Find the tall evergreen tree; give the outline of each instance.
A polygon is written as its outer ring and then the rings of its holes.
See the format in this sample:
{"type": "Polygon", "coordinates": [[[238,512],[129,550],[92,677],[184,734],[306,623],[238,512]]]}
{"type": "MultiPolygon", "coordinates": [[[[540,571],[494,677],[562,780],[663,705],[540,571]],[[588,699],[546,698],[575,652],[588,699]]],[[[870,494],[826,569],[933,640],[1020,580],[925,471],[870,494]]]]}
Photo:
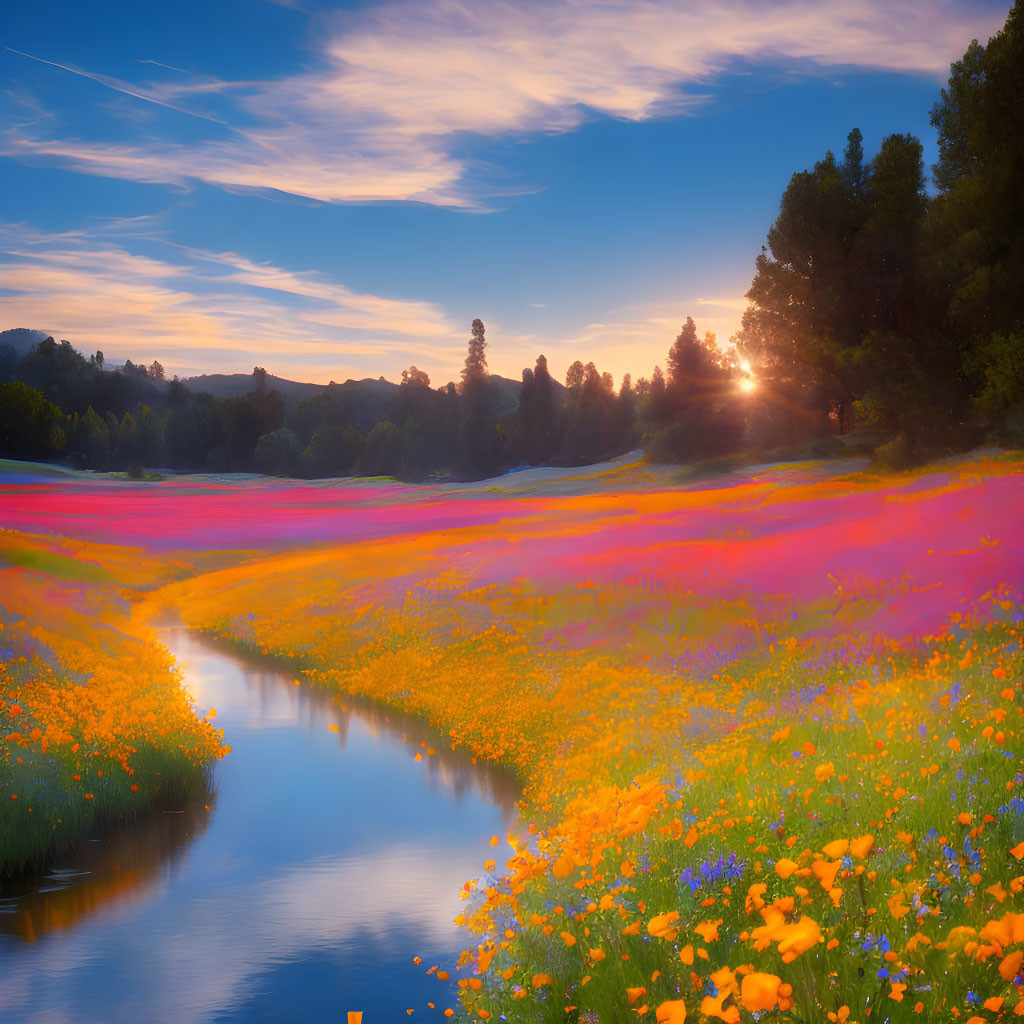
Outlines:
{"type": "Polygon", "coordinates": [[[669,373],[664,386],[664,397],[660,404],[651,403],[648,414],[648,435],[645,447],[651,455],[659,460],[686,461],[727,453],[738,448],[743,432],[743,413],[730,366],[718,351],[714,335],[709,333],[700,341],[693,318],[688,317],[669,352],[667,362],[669,373]]]}
{"type": "Polygon", "coordinates": [[[548,368],[546,357],[542,354],[537,357],[535,366],[532,370],[528,368],[523,370],[523,385],[516,417],[517,455],[531,465],[541,465],[549,462],[556,457],[559,446],[558,425],[558,413],[553,381],[548,368]]]}
{"type": "Polygon", "coordinates": [[[462,375],[461,400],[462,405],[458,444],[463,471],[472,478],[481,478],[497,471],[503,442],[503,435],[498,430],[493,388],[487,368],[485,328],[481,319],[474,319],[471,326],[471,335],[462,375]]]}
{"type": "Polygon", "coordinates": [[[860,131],[850,132],[841,166],[829,154],[811,170],[794,174],[782,198],[779,215],[768,234],[768,246],[757,259],[739,349],[755,368],[760,383],[751,403],[756,443],[779,444],[833,428],[842,433],[852,425],[855,401],[864,400],[890,425],[913,423],[924,411],[927,392],[949,392],[936,375],[944,360],[934,332],[933,304],[927,301],[921,260],[922,240],[928,210],[919,140],[898,133],[885,138],[877,155],[865,168],[860,131]]]}
{"type": "Polygon", "coordinates": [[[1015,0],[1003,29],[982,46],[974,39],[961,59],[952,64],[948,83],[931,112],[931,122],[938,132],[939,159],[932,170],[939,193],[935,203],[933,245],[937,251],[949,312],[948,326],[966,340],[977,339],[981,344],[994,332],[1009,332],[1024,321],[1024,91],[1024,0],[1015,0]]]}

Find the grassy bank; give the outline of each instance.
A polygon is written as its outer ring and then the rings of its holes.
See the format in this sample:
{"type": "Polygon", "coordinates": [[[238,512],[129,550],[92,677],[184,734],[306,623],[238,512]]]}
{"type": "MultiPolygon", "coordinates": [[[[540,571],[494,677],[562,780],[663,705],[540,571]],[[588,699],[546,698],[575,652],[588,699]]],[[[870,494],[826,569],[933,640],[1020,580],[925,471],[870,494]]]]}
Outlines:
{"type": "Polygon", "coordinates": [[[4,595],[0,620],[0,874],[37,867],[102,824],[128,819],[150,808],[170,806],[207,789],[210,765],[225,749],[212,725],[196,719],[170,656],[149,631],[132,621],[131,586],[149,585],[168,567],[140,551],[5,532],[0,537],[0,582],[4,595]]]}

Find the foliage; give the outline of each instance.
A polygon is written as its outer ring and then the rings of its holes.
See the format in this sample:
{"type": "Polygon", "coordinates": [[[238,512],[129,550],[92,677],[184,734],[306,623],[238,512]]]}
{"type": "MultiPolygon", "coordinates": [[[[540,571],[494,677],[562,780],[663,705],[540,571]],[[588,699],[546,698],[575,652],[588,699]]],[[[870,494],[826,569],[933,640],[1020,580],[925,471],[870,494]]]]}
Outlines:
{"type": "Polygon", "coordinates": [[[298,476],[303,449],[295,433],[286,426],[259,437],[254,454],[254,462],[257,469],[261,472],[272,475],[287,476],[298,476]]]}
{"type": "Polygon", "coordinates": [[[735,365],[717,347],[714,335],[709,333],[700,342],[694,321],[689,316],[668,355],[669,376],[664,388],[657,386],[646,408],[647,436],[645,442],[645,453],[656,462],[685,462],[717,457],[738,451],[743,441],[746,410],[734,376],[735,365]]]}
{"type": "Polygon", "coordinates": [[[5,596],[0,615],[0,762],[0,872],[6,873],[34,865],[79,839],[95,822],[127,819],[152,806],[171,806],[192,791],[207,792],[209,766],[228,751],[211,725],[195,718],[178,669],[147,627],[130,617],[119,596],[123,584],[150,584],[165,577],[169,567],[141,552],[7,531],[0,546],[0,585],[5,596]]]}
{"type": "Polygon", "coordinates": [[[1018,325],[1017,329],[1006,334],[994,333],[984,342],[977,344],[969,354],[967,361],[968,368],[979,378],[976,406],[989,420],[999,426],[1004,426],[1011,417],[1020,415],[1024,410],[1024,326],[1018,325]]]}
{"type": "Polygon", "coordinates": [[[1024,2],[1015,0],[1003,29],[983,46],[973,40],[961,60],[953,63],[948,83],[931,112],[931,122],[939,135],[939,160],[933,171],[940,191],[935,204],[935,244],[948,297],[949,327],[965,339],[989,337],[992,333],[1009,331],[1024,318],[1024,295],[1019,284],[1024,277],[1024,256],[1020,242],[1024,224],[1024,199],[1019,183],[1024,177],[1024,156],[1019,141],[1024,133],[1024,2]]]}
{"type": "Polygon", "coordinates": [[[9,457],[30,459],[47,455],[63,447],[66,437],[62,424],[63,418],[59,409],[38,391],[20,381],[0,383],[0,454],[9,457]]]}

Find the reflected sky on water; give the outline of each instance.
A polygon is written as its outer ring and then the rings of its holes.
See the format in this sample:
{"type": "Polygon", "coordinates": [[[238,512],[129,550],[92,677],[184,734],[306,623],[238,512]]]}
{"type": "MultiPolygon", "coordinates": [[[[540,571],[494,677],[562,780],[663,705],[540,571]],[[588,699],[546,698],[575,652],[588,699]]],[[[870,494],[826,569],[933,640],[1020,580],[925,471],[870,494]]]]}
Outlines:
{"type": "Polygon", "coordinates": [[[232,751],[217,767],[214,796],[86,842],[53,871],[0,899],[0,1020],[53,1024],[82,1021],[158,1022],[341,1020],[348,1009],[363,1009],[367,1024],[401,1018],[413,1007],[419,1020],[436,1018],[455,999],[449,987],[424,973],[434,963],[453,960],[468,938],[454,927],[462,882],[479,875],[486,858],[507,859],[510,849],[488,843],[513,825],[517,789],[510,779],[442,746],[443,738],[421,725],[359,700],[340,703],[303,685],[268,659],[243,657],[203,638],[175,628],[162,636],[181,664],[200,715],[213,706],[232,751]],[[421,743],[439,752],[428,757],[421,743]]]}

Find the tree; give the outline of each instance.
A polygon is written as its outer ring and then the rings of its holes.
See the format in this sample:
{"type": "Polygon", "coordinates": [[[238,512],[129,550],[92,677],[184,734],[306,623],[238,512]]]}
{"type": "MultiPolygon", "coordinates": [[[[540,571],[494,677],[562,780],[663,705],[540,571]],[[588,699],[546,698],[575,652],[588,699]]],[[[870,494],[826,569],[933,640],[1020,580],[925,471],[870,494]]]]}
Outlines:
{"type": "Polygon", "coordinates": [[[78,461],[84,468],[107,469],[110,461],[110,432],[107,424],[90,405],[85,415],[76,419],[72,433],[71,445],[78,461]]]}
{"type": "Polygon", "coordinates": [[[295,433],[286,426],[260,436],[255,448],[254,461],[259,473],[282,476],[299,476],[302,447],[295,433]]]}
{"type": "Polygon", "coordinates": [[[976,383],[976,408],[995,426],[997,435],[1003,442],[1018,447],[1024,446],[1024,325],[1020,325],[1015,332],[995,333],[974,347],[967,361],[967,367],[976,383]]]}
{"type": "Polygon", "coordinates": [[[522,460],[531,465],[547,464],[557,456],[560,445],[557,402],[554,382],[550,374],[545,356],[541,354],[537,358],[534,369],[526,368],[522,371],[523,384],[520,392],[518,407],[514,418],[510,446],[514,460],[522,460]]]}
{"type": "Polygon", "coordinates": [[[462,371],[464,386],[473,382],[478,382],[487,378],[488,372],[485,351],[486,347],[485,332],[485,327],[481,319],[477,318],[472,321],[471,328],[471,335],[464,367],[462,371]]]}
{"type": "Polygon", "coordinates": [[[590,362],[579,371],[581,364],[577,361],[570,369],[567,381],[572,381],[566,405],[566,424],[560,459],[563,464],[578,465],[594,462],[608,457],[620,450],[615,430],[615,397],[611,375],[599,373],[594,363],[590,362]]]}
{"type": "Polygon", "coordinates": [[[219,446],[222,460],[227,468],[233,471],[247,471],[251,469],[254,454],[259,438],[284,426],[284,405],[277,390],[266,392],[265,377],[256,375],[256,390],[243,396],[229,396],[216,399],[223,425],[219,446]]]}
{"type": "Polygon", "coordinates": [[[864,190],[865,176],[865,170],[863,162],[863,137],[860,129],[855,127],[847,136],[847,144],[844,150],[843,161],[840,167],[840,179],[843,187],[849,197],[855,200],[862,196],[864,190]]]}
{"type": "Polygon", "coordinates": [[[359,471],[361,475],[374,476],[395,476],[401,468],[402,446],[402,432],[395,424],[388,420],[384,420],[377,423],[367,436],[364,448],[359,461],[359,471]]]}
{"type": "Polygon", "coordinates": [[[936,345],[932,308],[924,283],[922,240],[928,211],[920,143],[914,136],[895,134],[884,139],[876,157],[865,168],[860,131],[850,131],[841,165],[829,153],[810,170],[794,174],[783,195],[778,216],[756,263],[739,342],[740,353],[752,364],[759,381],[759,394],[751,400],[756,441],[765,444],[786,443],[827,429],[830,422],[842,433],[851,427],[856,401],[873,400],[894,420],[921,406],[919,390],[940,387],[933,370],[948,363],[936,345]],[[899,398],[891,385],[898,375],[907,385],[899,398]]]}
{"type": "Polygon", "coordinates": [[[693,401],[694,397],[706,391],[709,385],[717,384],[721,376],[721,367],[717,359],[714,335],[709,333],[702,343],[699,339],[695,323],[691,317],[687,317],[686,321],[668,354],[667,362],[669,373],[666,388],[668,399],[667,415],[672,416],[683,405],[693,401]]]}
{"type": "Polygon", "coordinates": [[[666,397],[666,384],[664,375],[660,365],[656,365],[646,391],[646,400],[643,412],[643,417],[646,422],[657,424],[664,420],[667,412],[666,397]]]}
{"type": "Polygon", "coordinates": [[[20,381],[0,383],[0,454],[17,459],[31,459],[50,456],[64,447],[66,440],[61,410],[37,390],[20,381]]]}
{"type": "MultiPolygon", "coordinates": [[[[823,424],[832,409],[847,410],[857,394],[849,354],[860,338],[859,320],[848,279],[852,237],[857,225],[852,223],[852,197],[843,186],[843,177],[831,151],[812,170],[794,173],[782,197],[779,215],[769,230],[766,247],[756,261],[755,275],[747,295],[751,303],[743,317],[743,352],[764,381],[776,384],[811,413],[810,421],[823,424]]],[[[850,140],[849,165],[856,165],[856,139],[850,140]]]]}
{"type": "Polygon", "coordinates": [[[504,438],[497,428],[494,406],[494,396],[488,371],[485,353],[486,345],[484,325],[480,319],[474,319],[471,326],[471,335],[462,376],[461,399],[462,411],[458,437],[458,445],[463,471],[472,478],[484,477],[497,470],[504,438]]]}
{"type": "Polygon", "coordinates": [[[407,370],[403,370],[402,377],[401,386],[408,388],[429,388],[430,384],[430,380],[427,373],[418,369],[414,364],[407,370]]]}
{"type": "Polygon", "coordinates": [[[22,360],[17,370],[18,378],[40,391],[52,402],[66,412],[84,413],[90,403],[89,394],[96,371],[66,340],[58,343],[50,336],[32,346],[22,360]]]}
{"type": "Polygon", "coordinates": [[[1004,27],[983,46],[973,40],[961,59],[952,64],[947,85],[931,112],[931,122],[938,132],[939,158],[932,171],[939,193],[934,202],[929,243],[935,257],[939,300],[947,315],[944,327],[959,347],[967,377],[977,384],[988,375],[981,368],[987,355],[1005,350],[1000,343],[990,344],[990,339],[1010,337],[1024,319],[1024,148],[1024,0],[1015,0],[1004,27]]]}
{"type": "Polygon", "coordinates": [[[615,429],[616,435],[620,440],[620,445],[623,450],[630,450],[637,444],[637,426],[638,390],[633,387],[631,375],[627,373],[623,377],[619,390],[615,418],[616,425],[615,429]]]}
{"type": "Polygon", "coordinates": [[[17,351],[10,345],[5,343],[0,345],[0,382],[7,381],[13,377],[19,358],[17,351]]]}
{"type": "Polygon", "coordinates": [[[692,318],[688,317],[668,354],[669,375],[661,401],[649,403],[647,414],[648,437],[644,448],[659,461],[686,461],[724,454],[738,448],[743,435],[743,411],[730,363],[718,350],[714,335],[709,332],[702,341],[698,339],[697,328],[692,318]]]}
{"type": "Polygon", "coordinates": [[[571,391],[579,390],[583,385],[585,377],[585,368],[583,363],[579,360],[575,360],[567,370],[565,382],[567,388],[571,391]]]}
{"type": "Polygon", "coordinates": [[[311,461],[313,474],[317,476],[342,476],[351,473],[354,465],[362,454],[366,438],[362,431],[354,425],[337,422],[328,422],[317,428],[313,434],[305,453],[311,461]]]}
{"type": "Polygon", "coordinates": [[[860,329],[895,331],[907,337],[917,333],[922,323],[919,261],[921,236],[927,211],[921,142],[912,135],[894,134],[885,138],[871,165],[866,192],[866,215],[860,227],[860,253],[867,256],[866,279],[860,282],[857,297],[863,318],[860,329]]]}

